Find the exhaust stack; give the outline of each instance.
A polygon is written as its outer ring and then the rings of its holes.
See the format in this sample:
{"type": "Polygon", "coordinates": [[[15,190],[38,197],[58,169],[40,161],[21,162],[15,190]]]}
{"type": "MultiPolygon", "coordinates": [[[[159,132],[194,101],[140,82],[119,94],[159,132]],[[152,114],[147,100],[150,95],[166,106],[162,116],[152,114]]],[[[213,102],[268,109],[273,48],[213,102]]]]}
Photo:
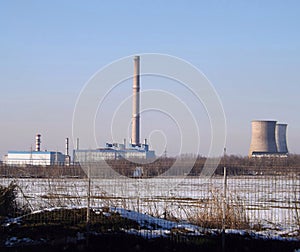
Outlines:
{"type": "Polygon", "coordinates": [[[36,137],[36,144],[35,151],[39,152],[40,150],[41,139],[41,135],[39,134],[37,134],[36,137]]]}
{"type": "Polygon", "coordinates": [[[140,57],[135,55],[134,60],[134,67],[133,88],[133,101],[132,106],[133,104],[132,111],[132,145],[139,146],[140,144],[140,57]]]}
{"type": "Polygon", "coordinates": [[[69,138],[66,138],[65,141],[65,155],[68,156],[69,156],[69,138]]]}

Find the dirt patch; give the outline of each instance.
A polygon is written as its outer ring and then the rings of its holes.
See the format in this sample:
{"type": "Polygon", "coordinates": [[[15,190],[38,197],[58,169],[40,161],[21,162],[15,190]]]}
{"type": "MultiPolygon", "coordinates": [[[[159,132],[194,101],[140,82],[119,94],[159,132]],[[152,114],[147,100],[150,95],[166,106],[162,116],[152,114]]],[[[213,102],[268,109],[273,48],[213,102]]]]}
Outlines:
{"type": "MultiPolygon", "coordinates": [[[[14,219],[14,222],[6,223],[2,223],[0,231],[0,250],[5,252],[8,251],[44,251],[42,252],[54,251],[149,251],[222,251],[222,244],[220,235],[211,236],[207,235],[195,236],[189,236],[188,234],[176,232],[171,232],[169,237],[151,238],[143,238],[142,236],[129,234],[127,230],[139,230],[142,228],[137,222],[124,218],[119,214],[114,212],[110,212],[108,208],[104,208],[96,210],[90,212],[90,222],[87,226],[86,219],[86,208],[80,209],[55,209],[26,215],[21,218],[14,219]]],[[[287,242],[270,240],[261,240],[239,235],[226,235],[226,247],[225,251],[260,251],[264,252],[269,251],[288,251],[292,252],[300,247],[300,241],[287,242]]]]}

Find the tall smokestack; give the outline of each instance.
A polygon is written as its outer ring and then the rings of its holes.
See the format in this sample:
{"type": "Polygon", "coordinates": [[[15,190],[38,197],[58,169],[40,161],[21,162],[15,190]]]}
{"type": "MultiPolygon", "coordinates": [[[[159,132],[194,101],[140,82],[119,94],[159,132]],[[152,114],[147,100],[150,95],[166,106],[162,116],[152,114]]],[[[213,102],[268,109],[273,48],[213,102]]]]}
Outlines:
{"type": "Polygon", "coordinates": [[[40,151],[41,137],[40,133],[39,135],[38,133],[36,136],[36,144],[35,151],[40,151]]]}
{"type": "Polygon", "coordinates": [[[132,125],[132,144],[135,145],[140,145],[140,110],[140,106],[139,108],[140,102],[140,57],[135,55],[134,60],[134,68],[133,87],[133,96],[132,125]]]}

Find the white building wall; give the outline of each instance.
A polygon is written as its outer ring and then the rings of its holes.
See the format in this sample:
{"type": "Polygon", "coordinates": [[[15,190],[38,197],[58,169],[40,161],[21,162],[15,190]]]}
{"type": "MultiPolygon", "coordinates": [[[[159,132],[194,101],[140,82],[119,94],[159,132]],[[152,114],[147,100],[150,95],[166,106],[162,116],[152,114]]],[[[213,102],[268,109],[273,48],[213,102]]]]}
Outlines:
{"type": "Polygon", "coordinates": [[[8,152],[5,162],[6,164],[11,165],[40,165],[45,166],[59,164],[59,165],[63,165],[65,160],[65,155],[59,152],[34,152],[36,151],[30,152],[19,152],[11,151],[13,152],[8,152]]]}

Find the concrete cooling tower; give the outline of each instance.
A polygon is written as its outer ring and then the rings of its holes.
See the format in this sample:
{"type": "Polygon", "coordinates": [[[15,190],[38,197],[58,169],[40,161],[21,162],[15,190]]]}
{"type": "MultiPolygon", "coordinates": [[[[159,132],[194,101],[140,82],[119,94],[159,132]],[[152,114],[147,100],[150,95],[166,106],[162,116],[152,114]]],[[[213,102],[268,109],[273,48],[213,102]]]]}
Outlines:
{"type": "Polygon", "coordinates": [[[275,136],[276,122],[277,121],[263,121],[255,120],[257,121],[252,121],[252,136],[249,154],[250,158],[254,153],[261,154],[268,154],[277,153],[277,148],[275,136]]]}
{"type": "Polygon", "coordinates": [[[287,154],[288,152],[286,136],[287,128],[287,124],[277,124],[275,130],[275,136],[277,148],[277,151],[280,153],[287,154]]]}

